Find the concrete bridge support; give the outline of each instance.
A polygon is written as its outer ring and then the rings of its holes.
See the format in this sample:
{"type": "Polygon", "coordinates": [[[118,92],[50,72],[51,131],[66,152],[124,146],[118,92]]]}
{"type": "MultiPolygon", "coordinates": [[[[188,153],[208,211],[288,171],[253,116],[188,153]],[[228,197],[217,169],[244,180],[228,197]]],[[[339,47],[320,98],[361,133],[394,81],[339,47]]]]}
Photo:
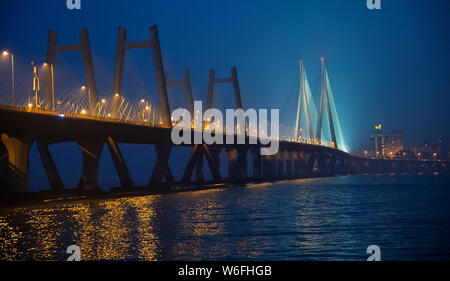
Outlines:
{"type": "Polygon", "coordinates": [[[59,191],[64,189],[64,185],[58,171],[50,151],[47,143],[41,140],[38,140],[37,143],[38,150],[45,170],[47,175],[48,180],[52,191],[59,191]]]}
{"type": "Polygon", "coordinates": [[[303,177],[309,177],[313,175],[315,171],[314,171],[316,160],[318,161],[318,157],[319,157],[316,152],[309,152],[308,155],[308,157],[305,156],[305,168],[303,173],[303,177]]]}
{"type": "Polygon", "coordinates": [[[198,144],[196,144],[193,148],[182,178],[182,182],[186,183],[190,183],[194,168],[195,166],[196,168],[196,177],[197,181],[203,181],[203,150],[204,150],[202,145],[198,144]]]}
{"type": "Polygon", "coordinates": [[[292,156],[292,151],[286,150],[284,154],[284,156],[286,160],[286,177],[291,178],[294,176],[292,172],[292,159],[291,154],[292,156]]]}
{"type": "Polygon", "coordinates": [[[282,150],[279,150],[277,154],[275,155],[276,163],[276,176],[279,178],[283,178],[284,176],[284,157],[283,159],[284,154],[282,150]]]}
{"type": "Polygon", "coordinates": [[[253,178],[260,178],[262,175],[262,166],[261,159],[260,148],[259,147],[255,147],[250,149],[252,157],[253,173],[253,178]]]}
{"type": "Polygon", "coordinates": [[[214,147],[210,149],[206,144],[203,144],[204,155],[205,155],[211,173],[213,177],[213,181],[218,182],[222,180],[222,178],[220,174],[220,158],[221,148],[218,148],[214,147]]]}
{"type": "Polygon", "coordinates": [[[269,179],[274,178],[276,173],[276,168],[275,157],[271,155],[265,155],[264,154],[262,164],[263,162],[263,177],[269,179]]]}
{"type": "Polygon", "coordinates": [[[88,191],[88,192],[100,190],[98,181],[99,175],[99,161],[104,144],[104,140],[101,139],[97,140],[85,140],[81,139],[77,141],[79,146],[82,151],[82,157],[83,161],[82,174],[81,178],[78,184],[78,189],[82,191],[88,191]]]}
{"type": "MultiPolygon", "coordinates": [[[[56,59],[56,54],[59,52],[82,52],[83,62],[89,94],[89,108],[90,114],[94,114],[98,101],[97,91],[91,50],[90,45],[89,37],[87,29],[84,29],[79,32],[80,43],[72,45],[63,45],[57,44],[57,33],[49,29],[47,47],[47,55],[46,60],[47,64],[54,68],[56,59]]],[[[45,109],[50,109],[53,101],[52,92],[52,79],[51,75],[46,75],[44,91],[44,103],[43,105],[45,109]]]]}
{"type": "Polygon", "coordinates": [[[154,168],[148,185],[150,186],[154,185],[158,186],[163,185],[167,185],[169,186],[173,183],[174,179],[169,167],[168,162],[171,150],[171,144],[168,142],[164,143],[155,145],[155,149],[157,154],[157,161],[154,168]],[[166,183],[164,184],[163,181],[165,177],[166,183]]]}
{"type": "MultiPolygon", "coordinates": [[[[8,160],[8,178],[7,182],[9,183],[5,191],[14,192],[28,192],[29,170],[29,152],[32,144],[35,140],[35,136],[31,134],[25,135],[8,135],[2,132],[1,139],[3,143],[7,150],[8,160]]],[[[3,153],[2,157],[5,157],[6,153],[3,153]]]]}
{"type": "Polygon", "coordinates": [[[115,167],[122,187],[125,188],[134,186],[134,182],[133,181],[130,173],[125,161],[118,145],[111,137],[107,137],[106,141],[113,161],[115,167]]]}
{"type": "Polygon", "coordinates": [[[5,145],[0,140],[0,192],[5,191],[7,191],[7,189],[9,185],[9,164],[8,151],[5,145]]]}
{"type": "Polygon", "coordinates": [[[248,163],[247,158],[248,150],[249,150],[247,146],[242,146],[237,149],[238,151],[237,165],[238,175],[239,180],[244,181],[248,178],[248,163]]]}
{"type": "Polygon", "coordinates": [[[299,156],[299,152],[294,150],[294,151],[291,152],[291,156],[293,164],[293,170],[292,172],[294,177],[300,177],[301,173],[301,165],[299,156]]]}
{"type": "Polygon", "coordinates": [[[236,149],[226,149],[228,162],[228,179],[231,180],[236,180],[238,177],[238,170],[235,158],[237,151],[236,149]]]}
{"type": "Polygon", "coordinates": [[[200,147],[201,151],[195,162],[196,180],[196,182],[200,183],[204,182],[204,150],[202,146],[200,147]]]}

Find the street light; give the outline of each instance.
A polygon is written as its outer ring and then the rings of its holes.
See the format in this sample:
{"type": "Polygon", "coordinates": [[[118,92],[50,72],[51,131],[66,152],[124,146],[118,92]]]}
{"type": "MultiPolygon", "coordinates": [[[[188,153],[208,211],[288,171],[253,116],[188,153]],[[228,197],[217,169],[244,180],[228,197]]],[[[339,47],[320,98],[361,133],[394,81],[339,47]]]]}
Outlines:
{"type": "Polygon", "coordinates": [[[15,96],[14,75],[14,57],[13,53],[11,53],[5,50],[2,53],[3,56],[7,56],[11,55],[11,68],[12,92],[12,104],[15,105],[15,96]]]}

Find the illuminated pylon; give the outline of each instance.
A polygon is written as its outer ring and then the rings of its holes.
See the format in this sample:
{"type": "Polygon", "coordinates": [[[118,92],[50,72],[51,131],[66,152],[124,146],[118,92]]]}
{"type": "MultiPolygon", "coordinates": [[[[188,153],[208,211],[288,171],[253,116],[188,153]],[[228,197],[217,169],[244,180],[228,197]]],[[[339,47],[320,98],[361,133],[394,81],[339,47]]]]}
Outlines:
{"type": "Polygon", "coordinates": [[[112,115],[116,117],[118,115],[119,105],[119,101],[122,89],[123,72],[125,55],[125,51],[130,49],[143,48],[152,49],[157,84],[158,86],[159,110],[161,114],[161,123],[167,126],[171,126],[170,109],[167,93],[167,88],[164,69],[161,52],[157,26],[155,25],[149,28],[150,36],[150,40],[135,42],[127,42],[126,39],[127,33],[126,29],[119,27],[117,43],[115,68],[114,72],[113,89],[112,115]]]}
{"type": "Polygon", "coordinates": [[[322,130],[322,122],[324,111],[324,109],[327,113],[331,135],[331,139],[334,147],[337,145],[336,138],[335,129],[334,127],[332,114],[331,112],[330,99],[328,91],[328,86],[327,84],[328,80],[328,76],[325,65],[324,58],[321,58],[321,91],[319,107],[318,116],[318,122],[316,136],[319,141],[321,140],[322,134],[321,136],[322,130]]]}
{"type": "Polygon", "coordinates": [[[307,127],[306,129],[309,134],[309,138],[313,138],[313,128],[311,123],[311,119],[309,107],[310,101],[313,99],[310,95],[309,85],[306,74],[305,68],[302,60],[300,60],[300,84],[298,101],[296,121],[295,130],[294,135],[295,133],[295,141],[297,141],[299,137],[300,124],[302,113],[303,111],[306,122],[307,127]]]}
{"type": "Polygon", "coordinates": [[[194,115],[194,101],[192,92],[191,81],[190,77],[189,70],[186,69],[184,72],[184,79],[182,80],[169,80],[168,73],[166,73],[166,82],[167,86],[172,86],[179,85],[184,86],[186,94],[187,102],[189,107],[189,111],[192,119],[194,115]]]}
{"type": "MultiPolygon", "coordinates": [[[[48,35],[47,52],[46,63],[54,69],[55,65],[56,54],[60,52],[81,52],[82,54],[84,67],[89,95],[89,110],[91,114],[93,114],[98,103],[98,98],[93,64],[88,31],[87,29],[84,29],[79,32],[80,44],[64,45],[57,44],[57,34],[54,30],[49,30],[48,35]]],[[[52,94],[52,75],[47,73],[45,81],[44,99],[43,106],[45,109],[49,109],[52,104],[53,95],[52,94]]]]}
{"type": "Polygon", "coordinates": [[[334,101],[333,94],[331,89],[328,75],[323,58],[321,58],[321,92],[319,108],[318,117],[318,122],[316,136],[318,141],[321,141],[322,133],[322,124],[323,118],[327,118],[331,136],[331,146],[334,148],[346,151],[347,149],[345,145],[343,136],[340,124],[339,119],[334,101]]]}

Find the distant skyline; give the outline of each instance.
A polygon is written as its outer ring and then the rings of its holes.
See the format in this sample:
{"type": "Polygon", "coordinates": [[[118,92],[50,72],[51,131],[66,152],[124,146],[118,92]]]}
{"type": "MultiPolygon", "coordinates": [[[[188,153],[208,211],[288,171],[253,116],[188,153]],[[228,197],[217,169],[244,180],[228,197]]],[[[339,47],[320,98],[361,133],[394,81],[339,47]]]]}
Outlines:
{"type": "MultiPolygon", "coordinates": [[[[422,1],[400,0],[382,2],[382,10],[368,10],[364,0],[266,1],[241,0],[219,1],[82,1],[82,10],[68,10],[65,0],[43,1],[2,1],[2,14],[0,18],[0,48],[14,51],[19,71],[26,71],[30,60],[45,61],[47,34],[49,27],[58,32],[60,42],[67,44],[77,42],[79,29],[88,27],[94,58],[94,63],[100,96],[107,96],[111,93],[116,44],[117,28],[121,26],[128,29],[128,39],[132,41],[148,40],[148,26],[158,24],[165,66],[171,75],[181,77],[184,69],[190,69],[195,98],[205,101],[209,67],[215,68],[218,76],[228,76],[230,67],[237,65],[244,106],[258,108],[278,108],[295,103],[292,86],[299,77],[298,62],[303,59],[312,85],[316,81],[320,70],[320,57],[325,57],[336,104],[346,144],[352,149],[365,146],[375,125],[381,123],[386,131],[399,130],[404,134],[406,146],[422,143],[427,136],[437,137],[450,134],[449,103],[450,83],[448,66],[450,62],[450,2],[444,0],[422,1]]],[[[127,56],[142,77],[150,77],[151,55],[147,50],[138,50],[127,56]]],[[[64,63],[72,68],[77,81],[84,84],[81,59],[75,55],[58,55],[56,69],[64,63]]],[[[6,82],[9,74],[6,61],[0,60],[0,91],[7,91],[6,82]]],[[[226,87],[220,91],[220,99],[224,105],[231,92],[226,87]]],[[[151,90],[153,100],[157,100],[156,86],[145,80],[151,90]]],[[[317,102],[319,93],[313,93],[317,102]]]]}

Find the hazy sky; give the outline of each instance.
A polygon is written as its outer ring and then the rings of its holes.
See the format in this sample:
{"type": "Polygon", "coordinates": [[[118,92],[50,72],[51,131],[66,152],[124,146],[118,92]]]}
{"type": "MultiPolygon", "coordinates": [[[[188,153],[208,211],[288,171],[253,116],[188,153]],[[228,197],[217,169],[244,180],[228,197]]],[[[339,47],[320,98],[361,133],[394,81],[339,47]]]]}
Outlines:
{"type": "MultiPolygon", "coordinates": [[[[367,10],[365,0],[252,1],[248,0],[168,1],[119,1],[94,1],[82,0],[82,11],[68,10],[65,0],[38,1],[10,0],[2,2],[0,22],[0,48],[13,49],[18,64],[26,65],[30,60],[45,61],[47,34],[49,27],[58,32],[60,43],[77,43],[79,29],[88,27],[94,56],[95,71],[99,81],[99,93],[106,95],[111,92],[112,82],[111,74],[114,66],[115,47],[118,25],[127,28],[129,41],[148,40],[148,27],[157,23],[166,67],[174,75],[181,77],[184,68],[190,69],[196,98],[205,100],[209,67],[215,67],[218,76],[228,76],[230,67],[237,65],[245,107],[280,108],[287,104],[295,104],[292,86],[298,79],[298,60],[303,58],[312,84],[318,79],[321,55],[326,58],[332,88],[346,142],[352,148],[367,144],[369,134],[375,124],[382,123],[386,130],[398,129],[404,133],[407,144],[422,142],[426,136],[450,135],[449,107],[450,79],[449,66],[450,2],[445,0],[382,0],[382,10],[367,10]]],[[[152,68],[150,53],[135,51],[136,67],[145,75],[148,67],[152,68]]],[[[73,65],[75,72],[83,70],[81,61],[73,65]]]]}

